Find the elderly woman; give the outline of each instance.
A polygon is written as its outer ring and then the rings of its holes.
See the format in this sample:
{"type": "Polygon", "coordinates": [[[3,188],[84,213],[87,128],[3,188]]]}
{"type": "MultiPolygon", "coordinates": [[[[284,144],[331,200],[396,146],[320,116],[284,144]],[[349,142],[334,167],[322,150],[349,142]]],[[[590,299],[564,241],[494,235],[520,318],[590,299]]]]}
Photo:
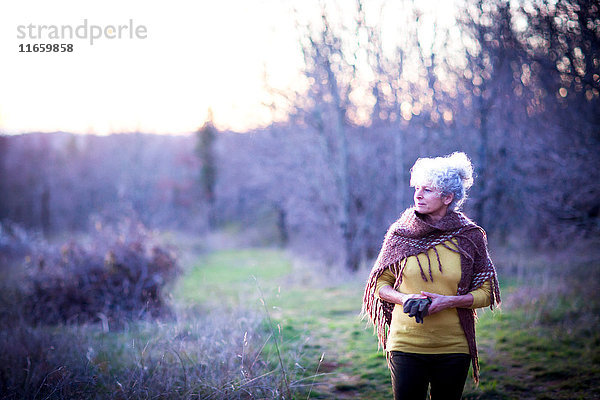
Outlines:
{"type": "Polygon", "coordinates": [[[406,210],[388,230],[380,253],[367,281],[363,302],[363,312],[375,326],[380,345],[387,353],[395,399],[425,399],[429,387],[431,399],[460,399],[470,364],[472,364],[474,381],[478,382],[479,370],[475,337],[475,309],[488,306],[492,308],[500,303],[499,287],[495,269],[489,256],[485,232],[458,210],[466,198],[466,193],[473,183],[473,170],[471,162],[464,153],[454,153],[445,157],[418,159],[411,171],[411,184],[414,188],[414,206],[406,210]]]}

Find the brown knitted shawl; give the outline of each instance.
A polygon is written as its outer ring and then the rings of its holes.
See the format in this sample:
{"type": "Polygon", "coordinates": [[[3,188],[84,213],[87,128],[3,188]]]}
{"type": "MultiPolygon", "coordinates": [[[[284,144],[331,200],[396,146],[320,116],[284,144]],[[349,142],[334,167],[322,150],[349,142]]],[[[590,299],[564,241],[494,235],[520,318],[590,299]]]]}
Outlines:
{"type": "MultiPolygon", "coordinates": [[[[500,304],[500,293],[495,268],[489,256],[485,232],[462,213],[451,211],[435,224],[428,223],[425,216],[409,207],[396,222],[391,225],[386,235],[381,250],[367,281],[363,299],[362,316],[367,316],[374,326],[379,340],[379,347],[385,351],[388,332],[391,321],[394,304],[382,300],[375,296],[376,282],[386,268],[390,268],[396,279],[394,288],[400,287],[403,271],[408,257],[427,252],[430,248],[434,250],[439,264],[439,256],[434,246],[441,245],[460,254],[462,275],[458,287],[457,295],[464,295],[480,287],[487,280],[491,281],[491,309],[500,304]],[[457,239],[458,244],[454,247],[444,243],[451,239],[457,239]]],[[[476,314],[474,309],[457,308],[460,324],[464,331],[472,360],[474,380],[477,384],[479,377],[479,368],[475,335],[475,326],[476,314]]],[[[426,281],[433,280],[431,269],[431,262],[428,255],[428,273],[418,260],[422,278],[426,281]]]]}

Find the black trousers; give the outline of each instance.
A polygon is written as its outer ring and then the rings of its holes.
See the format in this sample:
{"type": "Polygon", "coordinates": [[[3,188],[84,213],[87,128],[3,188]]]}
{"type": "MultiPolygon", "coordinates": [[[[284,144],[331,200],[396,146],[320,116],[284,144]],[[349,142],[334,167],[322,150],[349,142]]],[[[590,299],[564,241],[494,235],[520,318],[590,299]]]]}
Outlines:
{"type": "Polygon", "coordinates": [[[471,359],[470,355],[458,353],[446,354],[420,354],[391,351],[389,363],[395,400],[424,400],[427,395],[428,386],[431,385],[430,394],[432,400],[460,400],[461,398],[471,359]]]}

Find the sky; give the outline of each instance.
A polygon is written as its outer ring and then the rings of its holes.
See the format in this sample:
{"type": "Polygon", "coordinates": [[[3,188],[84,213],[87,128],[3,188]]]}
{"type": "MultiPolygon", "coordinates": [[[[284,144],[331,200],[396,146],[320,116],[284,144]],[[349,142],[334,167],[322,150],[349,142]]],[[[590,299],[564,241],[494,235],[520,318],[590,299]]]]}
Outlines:
{"type": "MultiPolygon", "coordinates": [[[[243,131],[272,122],[273,114],[264,104],[272,99],[266,85],[282,90],[299,87],[302,59],[292,9],[303,19],[317,18],[319,9],[317,1],[271,0],[169,0],[106,0],[102,1],[62,0],[2,1],[0,8],[0,133],[9,134],[38,131],[63,131],[79,133],[107,134],[112,132],[189,133],[204,125],[210,108],[217,128],[243,131]],[[73,44],[72,52],[25,52],[35,44],[73,44]]],[[[353,0],[340,0],[337,11],[356,4],[353,0]]],[[[439,8],[443,1],[423,0],[431,6],[439,8]]]]}

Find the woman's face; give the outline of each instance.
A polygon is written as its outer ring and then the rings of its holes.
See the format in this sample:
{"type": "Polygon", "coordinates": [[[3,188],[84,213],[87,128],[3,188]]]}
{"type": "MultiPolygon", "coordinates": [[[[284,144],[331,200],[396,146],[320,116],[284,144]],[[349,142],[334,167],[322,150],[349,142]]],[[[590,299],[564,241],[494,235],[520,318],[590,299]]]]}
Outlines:
{"type": "Polygon", "coordinates": [[[435,220],[438,220],[446,215],[448,207],[452,200],[453,196],[442,196],[441,192],[437,189],[428,184],[424,184],[422,185],[416,185],[415,188],[414,198],[415,210],[420,213],[428,215],[435,220]]]}

